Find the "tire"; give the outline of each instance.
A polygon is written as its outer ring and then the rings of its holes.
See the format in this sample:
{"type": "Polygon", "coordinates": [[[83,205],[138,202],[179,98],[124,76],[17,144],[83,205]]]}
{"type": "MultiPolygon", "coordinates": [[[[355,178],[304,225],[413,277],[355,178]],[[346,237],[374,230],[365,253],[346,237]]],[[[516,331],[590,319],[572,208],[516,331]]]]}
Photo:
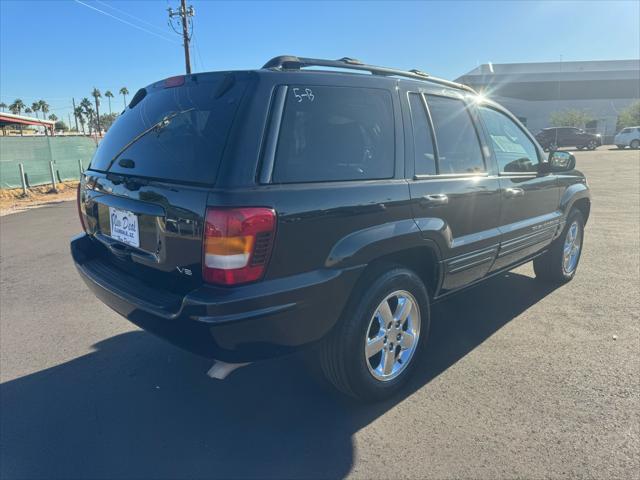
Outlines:
{"type": "Polygon", "coordinates": [[[598,146],[598,145],[597,141],[593,140],[591,140],[587,143],[586,148],[589,150],[595,150],[598,146]]]}
{"type": "Polygon", "coordinates": [[[630,144],[630,148],[635,149],[639,149],[640,147],[640,140],[636,139],[634,139],[630,144]]]}
{"type": "Polygon", "coordinates": [[[582,146],[577,146],[576,148],[579,150],[582,150],[586,147],[582,146]]]}
{"type": "Polygon", "coordinates": [[[549,250],[544,254],[534,259],[533,264],[535,274],[537,279],[552,283],[565,283],[573,279],[577,270],[583,247],[584,239],[584,216],[579,210],[575,209],[570,212],[562,233],[551,245],[549,250]],[[571,241],[571,237],[577,239],[577,243],[574,241],[571,248],[572,256],[567,258],[565,255],[565,247],[569,248],[567,244],[571,241]],[[577,244],[577,251],[574,250],[577,244]]]}
{"type": "Polygon", "coordinates": [[[624,149],[625,147],[625,145],[616,145],[618,149],[624,149]]]}
{"type": "Polygon", "coordinates": [[[320,345],[320,363],[326,377],[340,392],[366,402],[382,400],[393,395],[406,383],[417,364],[429,330],[430,317],[428,292],[419,277],[413,272],[399,266],[391,265],[384,269],[375,271],[365,277],[361,288],[355,290],[339,322],[320,345]],[[408,305],[407,300],[414,304],[402,324],[390,320],[390,325],[382,326],[380,320],[384,317],[396,319],[403,305],[408,305]],[[412,338],[411,347],[403,348],[412,338]],[[367,343],[372,354],[367,357],[367,343]],[[390,362],[385,370],[385,360],[390,362]]]}

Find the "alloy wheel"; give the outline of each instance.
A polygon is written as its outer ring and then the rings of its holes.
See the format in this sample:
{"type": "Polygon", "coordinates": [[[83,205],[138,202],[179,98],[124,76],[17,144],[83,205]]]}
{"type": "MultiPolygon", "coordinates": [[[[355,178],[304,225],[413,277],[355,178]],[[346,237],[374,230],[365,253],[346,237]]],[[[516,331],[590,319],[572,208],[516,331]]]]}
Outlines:
{"type": "Polygon", "coordinates": [[[577,221],[574,221],[568,229],[565,239],[563,251],[563,270],[566,275],[571,275],[576,269],[579,257],[581,245],[581,235],[580,226],[577,221]]]}
{"type": "Polygon", "coordinates": [[[403,290],[398,290],[388,295],[377,307],[370,321],[365,338],[365,359],[370,373],[378,381],[389,381],[399,376],[406,368],[412,359],[417,348],[420,333],[421,321],[419,305],[411,293],[403,290]]]}

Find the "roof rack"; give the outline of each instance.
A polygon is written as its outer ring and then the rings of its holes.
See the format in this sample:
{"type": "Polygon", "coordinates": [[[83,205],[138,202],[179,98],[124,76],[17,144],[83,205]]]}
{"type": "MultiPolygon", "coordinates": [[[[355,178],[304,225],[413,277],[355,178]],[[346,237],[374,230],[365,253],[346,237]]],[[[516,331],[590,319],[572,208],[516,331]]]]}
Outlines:
{"type": "Polygon", "coordinates": [[[432,76],[429,74],[416,69],[408,71],[376,66],[368,65],[356,59],[346,57],[336,60],[330,60],[301,57],[284,55],[272,58],[262,68],[266,69],[285,70],[298,70],[302,68],[318,66],[325,67],[366,71],[376,75],[393,76],[397,76],[420,80],[438,84],[453,88],[460,89],[476,94],[477,92],[469,86],[432,76]]]}

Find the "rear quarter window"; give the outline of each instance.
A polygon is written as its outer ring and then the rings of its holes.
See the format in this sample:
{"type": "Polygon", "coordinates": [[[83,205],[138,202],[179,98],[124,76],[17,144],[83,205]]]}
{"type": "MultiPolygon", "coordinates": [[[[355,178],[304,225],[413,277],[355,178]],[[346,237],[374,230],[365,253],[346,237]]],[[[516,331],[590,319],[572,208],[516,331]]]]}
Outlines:
{"type": "Polygon", "coordinates": [[[361,180],[392,178],[394,173],[395,139],[392,99],[390,92],[380,89],[322,86],[292,85],[288,87],[275,157],[272,182],[279,183],[361,180]]]}

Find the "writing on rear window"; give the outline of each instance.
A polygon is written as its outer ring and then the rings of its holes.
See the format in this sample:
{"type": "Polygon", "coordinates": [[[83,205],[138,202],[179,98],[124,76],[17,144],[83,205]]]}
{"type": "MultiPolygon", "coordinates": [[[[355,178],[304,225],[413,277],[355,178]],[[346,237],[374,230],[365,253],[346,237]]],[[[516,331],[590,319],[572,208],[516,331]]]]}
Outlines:
{"type": "Polygon", "coordinates": [[[305,99],[309,100],[310,101],[314,101],[315,97],[312,90],[308,88],[306,88],[302,89],[297,87],[292,89],[294,97],[297,99],[298,103],[300,103],[305,99]]]}
{"type": "Polygon", "coordinates": [[[289,86],[293,94],[286,98],[274,164],[273,183],[336,181],[391,178],[394,172],[395,138],[392,99],[389,91],[381,89],[321,86],[311,88],[304,86],[289,86]]]}

